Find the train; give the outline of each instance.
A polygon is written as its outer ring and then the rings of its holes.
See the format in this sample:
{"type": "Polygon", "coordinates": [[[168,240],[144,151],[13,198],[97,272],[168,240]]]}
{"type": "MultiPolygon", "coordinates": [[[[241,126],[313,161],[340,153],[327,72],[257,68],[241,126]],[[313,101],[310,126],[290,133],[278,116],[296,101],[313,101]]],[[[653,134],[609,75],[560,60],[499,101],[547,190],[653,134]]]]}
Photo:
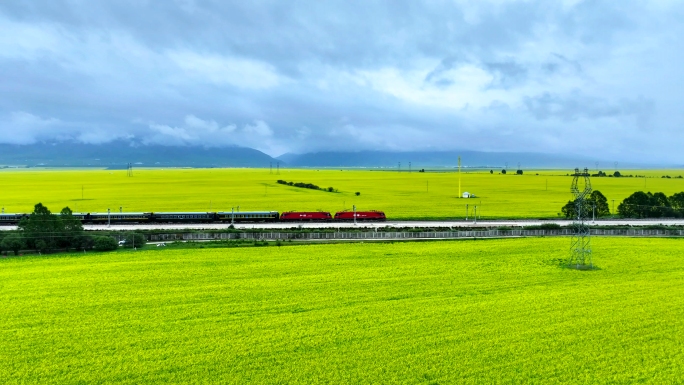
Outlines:
{"type": "MultiPolygon", "coordinates": [[[[276,211],[216,212],[154,212],[100,213],[73,213],[72,215],[84,224],[103,224],[142,223],[247,223],[270,222],[331,222],[360,221],[386,221],[385,213],[381,211],[345,211],[337,212],[334,216],[329,212],[303,212],[289,211],[280,213],[276,211]]],[[[24,218],[28,218],[28,214],[1,213],[0,218],[0,225],[16,225],[24,218]]]]}

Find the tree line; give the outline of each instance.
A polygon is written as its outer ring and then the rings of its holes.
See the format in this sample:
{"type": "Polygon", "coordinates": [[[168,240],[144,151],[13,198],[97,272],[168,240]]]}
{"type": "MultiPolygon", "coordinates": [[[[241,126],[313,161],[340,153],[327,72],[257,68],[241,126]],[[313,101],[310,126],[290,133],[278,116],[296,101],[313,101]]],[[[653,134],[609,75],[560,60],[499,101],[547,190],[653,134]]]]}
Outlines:
{"type": "MultiPolygon", "coordinates": [[[[42,253],[48,253],[60,250],[94,250],[103,251],[116,250],[119,244],[116,238],[109,236],[95,236],[85,233],[81,220],[73,216],[72,210],[68,207],[63,208],[59,214],[54,214],[41,203],[34,205],[34,210],[26,217],[21,220],[16,231],[2,232],[0,243],[0,252],[12,251],[16,256],[22,250],[35,250],[42,253]]],[[[128,233],[124,235],[125,242],[123,246],[132,247],[144,247],[146,238],[141,234],[128,233]]]]}
{"type": "Polygon", "coordinates": [[[661,192],[652,193],[648,192],[638,191],[628,197],[619,205],[617,210],[619,215],[623,217],[636,218],[660,218],[667,217],[680,218],[684,216],[684,192],[676,193],[669,197],[661,192]]]}
{"type": "Polygon", "coordinates": [[[310,189],[323,191],[330,192],[338,192],[338,190],[332,187],[322,188],[316,185],[311,183],[295,182],[290,182],[283,180],[277,180],[277,183],[280,184],[301,188],[305,188],[310,189]]]}
{"type": "MultiPolygon", "coordinates": [[[[648,192],[638,191],[623,200],[617,207],[617,215],[624,218],[679,218],[684,217],[684,192],[676,193],[669,197],[665,194],[661,192],[652,193],[648,192]]],[[[582,210],[586,217],[590,217],[592,213],[598,218],[610,215],[610,209],[606,198],[600,191],[596,190],[591,193],[589,197],[585,198],[582,210]]],[[[561,209],[563,215],[567,218],[573,218],[577,217],[577,208],[576,201],[568,201],[566,205],[561,209]]]]}

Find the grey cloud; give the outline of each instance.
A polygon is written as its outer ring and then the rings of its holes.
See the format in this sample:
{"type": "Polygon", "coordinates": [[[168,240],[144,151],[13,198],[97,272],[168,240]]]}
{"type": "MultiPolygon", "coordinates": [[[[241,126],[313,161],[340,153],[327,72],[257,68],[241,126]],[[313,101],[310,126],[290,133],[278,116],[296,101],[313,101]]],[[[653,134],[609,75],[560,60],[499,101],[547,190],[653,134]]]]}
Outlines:
{"type": "Polygon", "coordinates": [[[563,55],[556,53],[552,53],[550,57],[547,61],[542,64],[542,70],[550,74],[555,74],[560,72],[564,72],[573,75],[581,74],[583,71],[581,64],[578,61],[569,59],[563,55]]]}
{"type": "Polygon", "coordinates": [[[525,104],[530,113],[536,118],[542,120],[556,118],[567,121],[575,121],[579,119],[596,119],[625,116],[633,116],[638,127],[645,128],[654,111],[654,101],[641,97],[632,100],[628,99],[613,101],[602,98],[592,97],[577,91],[566,95],[561,95],[546,93],[533,97],[525,97],[525,104]]]}
{"type": "Polygon", "coordinates": [[[526,81],[528,72],[526,67],[515,62],[515,61],[511,61],[484,63],[484,66],[489,72],[493,74],[494,78],[490,87],[507,89],[522,83],[526,81]]]}
{"type": "MultiPolygon", "coordinates": [[[[0,141],[15,143],[57,138],[93,142],[123,139],[138,143],[161,143],[253,146],[275,155],[289,151],[299,152],[329,149],[449,149],[477,145],[482,149],[512,151],[530,146],[551,151],[561,150],[563,133],[569,129],[590,130],[610,120],[612,130],[637,128],[630,138],[615,142],[615,149],[627,149],[635,143],[658,145],[645,131],[675,133],[684,119],[679,107],[683,91],[671,86],[681,79],[682,4],[596,1],[561,2],[533,1],[452,2],[390,1],[351,3],[343,1],[303,2],[148,1],[60,0],[13,1],[0,2],[0,67],[0,141]],[[583,128],[573,127],[581,119],[583,128]]],[[[677,157],[662,149],[656,154],[665,160],[677,157]]]]}
{"type": "Polygon", "coordinates": [[[89,0],[81,1],[54,0],[49,2],[6,2],[0,5],[0,11],[14,19],[38,23],[59,23],[71,30],[106,29],[112,31],[125,31],[145,45],[157,49],[165,49],[192,46],[208,52],[222,51],[271,62],[285,72],[297,72],[298,62],[309,59],[319,60],[339,66],[378,66],[397,63],[418,53],[432,57],[462,52],[479,57],[490,55],[498,49],[513,50],[535,34],[535,27],[561,22],[567,25],[569,32],[575,35],[599,29],[605,34],[607,30],[623,28],[623,23],[614,22],[599,26],[592,12],[603,10],[602,17],[608,20],[622,20],[626,12],[605,2],[591,2],[599,5],[589,6],[584,3],[565,11],[561,5],[544,2],[506,2],[497,4],[479,3],[467,7],[456,3],[441,3],[406,1],[350,3],[345,1],[284,3],[277,1],[251,2],[193,1],[176,1],[154,2],[89,0]]]}

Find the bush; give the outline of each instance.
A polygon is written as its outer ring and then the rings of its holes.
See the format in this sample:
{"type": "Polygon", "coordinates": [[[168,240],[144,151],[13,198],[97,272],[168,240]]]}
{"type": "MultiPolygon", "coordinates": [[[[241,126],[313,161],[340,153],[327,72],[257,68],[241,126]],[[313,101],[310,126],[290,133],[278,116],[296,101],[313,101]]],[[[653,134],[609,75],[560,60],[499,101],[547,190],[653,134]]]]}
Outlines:
{"type": "Polygon", "coordinates": [[[8,235],[2,239],[0,246],[1,250],[9,250],[14,252],[14,255],[18,255],[20,250],[26,247],[25,241],[21,235],[16,233],[8,235]]]}
{"type": "Polygon", "coordinates": [[[122,247],[129,248],[140,248],[144,247],[146,243],[146,239],[144,235],[143,234],[135,233],[129,233],[125,235],[125,242],[122,247]]]}
{"type": "Polygon", "coordinates": [[[35,249],[41,253],[49,251],[48,248],[48,244],[45,240],[41,239],[39,239],[35,241],[35,249]]]}
{"type": "Polygon", "coordinates": [[[100,251],[110,251],[118,249],[118,242],[114,238],[107,236],[98,236],[94,238],[94,246],[95,250],[100,251]]]}
{"type": "Polygon", "coordinates": [[[73,247],[79,250],[81,250],[92,249],[94,245],[94,237],[86,234],[82,234],[78,236],[73,240],[73,247]]]}

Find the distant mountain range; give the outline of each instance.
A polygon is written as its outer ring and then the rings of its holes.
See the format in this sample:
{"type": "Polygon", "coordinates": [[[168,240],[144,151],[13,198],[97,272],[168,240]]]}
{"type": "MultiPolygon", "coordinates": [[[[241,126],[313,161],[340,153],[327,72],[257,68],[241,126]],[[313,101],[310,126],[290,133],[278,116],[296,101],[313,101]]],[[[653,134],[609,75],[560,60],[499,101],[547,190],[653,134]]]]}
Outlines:
{"type": "Polygon", "coordinates": [[[92,167],[125,168],[128,163],[134,163],[134,166],[144,167],[268,167],[272,161],[275,167],[277,160],[255,149],[239,147],[209,148],[196,146],[132,145],[128,142],[119,141],[99,145],[66,142],[52,143],[40,143],[28,145],[20,145],[0,144],[0,165],[19,165],[35,167],[92,167]]]}
{"type": "MultiPolygon", "coordinates": [[[[99,145],[65,142],[24,145],[0,144],[0,166],[59,167],[88,167],[125,168],[129,162],[138,167],[240,167],[266,168],[270,166],[311,168],[316,167],[334,168],[338,167],[397,168],[408,169],[410,161],[413,170],[424,168],[456,168],[460,155],[463,167],[498,169],[506,167],[511,170],[520,168],[564,168],[587,167],[593,170],[597,160],[579,156],[558,155],[534,153],[460,151],[410,152],[370,151],[348,152],[322,152],[299,154],[285,154],[275,158],[254,149],[241,147],[208,148],[199,146],[171,146],[132,144],[123,140],[99,145]]],[[[608,172],[614,168],[613,162],[599,160],[599,168],[608,172]]],[[[653,167],[663,165],[629,164],[620,162],[619,168],[653,167]]]]}
{"type": "MultiPolygon", "coordinates": [[[[491,152],[463,151],[416,152],[359,151],[361,152],[323,152],[300,154],[285,154],[277,158],[291,167],[373,167],[398,168],[400,161],[402,169],[408,169],[410,161],[413,170],[431,167],[458,167],[458,157],[461,157],[462,166],[476,168],[502,168],[517,169],[518,165],[522,168],[564,168],[587,167],[594,170],[596,160],[578,156],[557,155],[537,153],[491,152]]],[[[614,166],[613,162],[599,161],[599,166],[610,171],[614,166]]],[[[637,165],[620,164],[622,168],[637,165]]]]}

